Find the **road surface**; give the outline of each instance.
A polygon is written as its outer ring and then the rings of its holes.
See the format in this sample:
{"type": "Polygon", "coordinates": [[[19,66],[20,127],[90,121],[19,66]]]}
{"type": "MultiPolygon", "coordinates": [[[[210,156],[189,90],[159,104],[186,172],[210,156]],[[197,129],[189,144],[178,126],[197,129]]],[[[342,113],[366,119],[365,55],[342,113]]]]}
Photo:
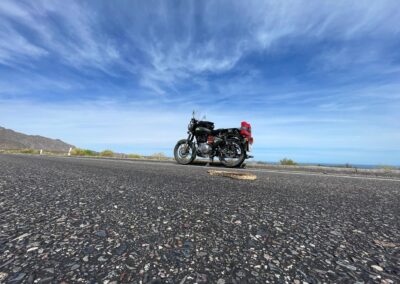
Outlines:
{"type": "Polygon", "coordinates": [[[400,180],[392,179],[343,177],[258,170],[254,172],[258,178],[254,181],[243,181],[208,175],[205,167],[158,163],[11,155],[0,155],[0,283],[157,283],[317,283],[324,282],[353,283],[357,282],[400,283],[400,180]]]}

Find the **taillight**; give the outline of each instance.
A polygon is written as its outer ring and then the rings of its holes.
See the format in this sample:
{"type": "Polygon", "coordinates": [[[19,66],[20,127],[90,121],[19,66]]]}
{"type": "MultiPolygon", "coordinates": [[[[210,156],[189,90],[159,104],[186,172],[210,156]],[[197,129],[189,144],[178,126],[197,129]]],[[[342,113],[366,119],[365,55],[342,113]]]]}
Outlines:
{"type": "Polygon", "coordinates": [[[250,137],[249,139],[249,143],[252,144],[253,144],[254,140],[253,137],[250,137]]]}

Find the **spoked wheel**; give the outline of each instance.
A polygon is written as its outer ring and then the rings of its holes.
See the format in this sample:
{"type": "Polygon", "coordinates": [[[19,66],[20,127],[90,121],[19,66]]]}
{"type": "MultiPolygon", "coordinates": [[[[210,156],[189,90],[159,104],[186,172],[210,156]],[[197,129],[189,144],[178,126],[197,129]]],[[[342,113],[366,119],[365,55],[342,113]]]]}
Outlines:
{"type": "Polygon", "coordinates": [[[242,145],[236,140],[228,140],[223,148],[222,148],[219,159],[223,165],[230,168],[237,167],[238,167],[244,162],[245,158],[245,151],[242,145]]]}
{"type": "Polygon", "coordinates": [[[192,163],[196,156],[196,151],[194,146],[193,143],[187,142],[189,141],[185,139],[181,139],[183,140],[178,141],[174,149],[174,156],[176,161],[180,164],[186,165],[192,163]]]}

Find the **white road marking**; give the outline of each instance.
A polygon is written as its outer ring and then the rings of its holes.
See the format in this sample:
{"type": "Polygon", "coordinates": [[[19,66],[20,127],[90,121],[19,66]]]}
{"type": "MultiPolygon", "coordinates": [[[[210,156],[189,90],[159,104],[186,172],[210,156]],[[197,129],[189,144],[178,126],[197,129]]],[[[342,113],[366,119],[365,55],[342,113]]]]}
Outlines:
{"type": "Polygon", "coordinates": [[[278,173],[296,175],[307,175],[323,177],[336,177],[340,178],[361,179],[374,180],[389,181],[393,181],[400,182],[400,179],[390,178],[376,177],[358,176],[354,176],[339,174],[325,174],[309,172],[293,171],[276,170],[260,169],[245,169],[248,171],[259,172],[274,173],[278,173]]]}

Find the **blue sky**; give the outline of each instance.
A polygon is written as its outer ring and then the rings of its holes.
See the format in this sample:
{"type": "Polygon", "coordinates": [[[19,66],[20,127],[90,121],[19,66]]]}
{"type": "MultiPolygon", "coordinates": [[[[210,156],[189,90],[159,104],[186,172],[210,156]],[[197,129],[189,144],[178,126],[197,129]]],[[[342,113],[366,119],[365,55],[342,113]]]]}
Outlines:
{"type": "Polygon", "coordinates": [[[61,139],[77,146],[98,150],[109,148],[118,151],[148,154],[161,151],[171,156],[175,141],[186,136],[186,126],[194,108],[216,123],[216,127],[236,127],[244,119],[252,124],[255,139],[254,153],[257,160],[277,161],[285,156],[301,162],[377,164],[400,164],[400,33],[398,1],[135,1],[15,1],[1,0],[0,5],[0,125],[18,131],[61,139]]]}

